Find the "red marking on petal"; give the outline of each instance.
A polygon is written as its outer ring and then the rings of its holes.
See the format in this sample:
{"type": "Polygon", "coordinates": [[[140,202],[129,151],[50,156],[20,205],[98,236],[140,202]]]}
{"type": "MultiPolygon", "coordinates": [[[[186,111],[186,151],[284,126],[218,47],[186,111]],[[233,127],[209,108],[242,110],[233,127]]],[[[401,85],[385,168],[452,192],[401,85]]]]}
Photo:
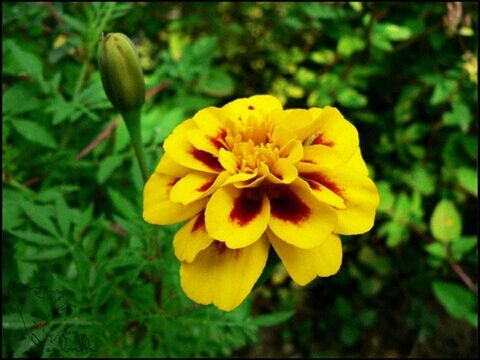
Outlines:
{"type": "Polygon", "coordinates": [[[321,188],[318,183],[314,181],[307,178],[305,178],[305,179],[313,190],[321,190],[321,188]]]}
{"type": "Polygon", "coordinates": [[[175,178],[171,180],[168,184],[168,186],[172,186],[172,187],[181,179],[179,178],[175,178]]]}
{"type": "Polygon", "coordinates": [[[197,187],[197,191],[203,192],[209,189],[212,184],[214,183],[215,179],[211,179],[213,180],[210,180],[205,183],[198,188],[197,187]]]}
{"type": "Polygon", "coordinates": [[[223,254],[227,249],[227,247],[224,242],[223,242],[216,240],[213,243],[213,245],[215,248],[218,254],[223,254]]]}
{"type": "Polygon", "coordinates": [[[250,105],[248,107],[249,110],[254,110],[254,106],[250,105]]]}
{"type": "Polygon", "coordinates": [[[302,159],[301,162],[313,164],[317,164],[315,161],[307,159],[302,159]]]}
{"type": "Polygon", "coordinates": [[[271,215],[282,220],[298,224],[308,219],[311,213],[310,209],[288,186],[282,185],[275,186],[272,186],[267,189],[268,196],[270,200],[271,210],[271,215]]]}
{"type": "Polygon", "coordinates": [[[262,197],[260,191],[257,189],[244,189],[239,197],[234,200],[234,205],[232,210],[230,214],[230,219],[236,222],[239,226],[244,226],[250,222],[260,213],[262,206],[262,197]]]}
{"type": "Polygon", "coordinates": [[[324,139],[323,135],[325,134],[321,133],[319,134],[318,134],[314,140],[313,139],[312,145],[320,144],[331,147],[335,145],[336,144],[332,141],[324,139]]]}
{"type": "Polygon", "coordinates": [[[218,149],[226,147],[225,146],[221,141],[216,138],[210,138],[210,142],[218,149]]]}
{"type": "Polygon", "coordinates": [[[215,157],[211,154],[205,151],[196,149],[192,149],[191,153],[197,160],[203,163],[207,166],[213,170],[217,171],[221,171],[224,169],[223,168],[216,157],[215,157]]]}
{"type": "Polygon", "coordinates": [[[224,141],[227,134],[225,130],[223,129],[222,128],[216,137],[210,137],[210,141],[217,149],[224,148],[225,148],[225,146],[224,141]]]}
{"type": "Polygon", "coordinates": [[[192,233],[200,229],[200,228],[204,228],[205,221],[204,212],[203,210],[198,216],[191,230],[191,234],[192,233]]]}
{"type": "Polygon", "coordinates": [[[316,173],[310,172],[312,173],[301,173],[301,177],[305,179],[310,184],[315,183],[319,183],[326,187],[333,192],[340,196],[342,196],[342,191],[340,187],[335,183],[329,179],[324,175],[320,173],[316,173]]]}

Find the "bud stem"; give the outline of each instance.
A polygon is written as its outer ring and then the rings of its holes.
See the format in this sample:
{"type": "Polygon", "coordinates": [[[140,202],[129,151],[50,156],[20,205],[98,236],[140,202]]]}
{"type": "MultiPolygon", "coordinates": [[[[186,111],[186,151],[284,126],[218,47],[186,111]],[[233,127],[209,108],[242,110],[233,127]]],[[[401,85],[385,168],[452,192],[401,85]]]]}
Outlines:
{"type": "Polygon", "coordinates": [[[139,107],[139,109],[127,112],[123,112],[122,115],[130,135],[132,145],[134,149],[140,168],[145,183],[148,179],[148,170],[146,164],[141,138],[141,131],[140,124],[141,112],[139,107]]]}

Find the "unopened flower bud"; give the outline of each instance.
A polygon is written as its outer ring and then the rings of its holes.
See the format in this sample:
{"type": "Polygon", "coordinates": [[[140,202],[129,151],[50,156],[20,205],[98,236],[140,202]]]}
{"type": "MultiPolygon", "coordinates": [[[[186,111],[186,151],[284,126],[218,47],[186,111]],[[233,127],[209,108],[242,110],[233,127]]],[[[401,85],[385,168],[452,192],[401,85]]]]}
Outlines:
{"type": "Polygon", "coordinates": [[[142,69],[140,65],[139,58],[134,45],[128,37],[121,33],[111,33],[103,36],[100,43],[98,57],[100,74],[106,95],[117,110],[123,113],[140,109],[144,102],[145,94],[145,87],[142,69]]]}

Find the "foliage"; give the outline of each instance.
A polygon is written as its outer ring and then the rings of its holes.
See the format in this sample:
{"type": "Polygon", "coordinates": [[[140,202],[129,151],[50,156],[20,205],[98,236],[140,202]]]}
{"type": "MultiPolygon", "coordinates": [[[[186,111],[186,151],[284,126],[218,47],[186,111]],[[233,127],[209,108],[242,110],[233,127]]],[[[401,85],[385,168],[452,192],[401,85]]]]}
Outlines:
{"type": "Polygon", "coordinates": [[[271,346],[278,355],[332,356],[353,355],[380,356],[421,355],[441,329],[441,320],[452,316],[472,335],[436,351],[443,356],[471,356],[477,324],[477,184],[478,24],[476,3],[449,4],[441,3],[244,3],[18,3],[3,3],[2,126],[3,290],[2,356],[90,356],[94,357],[171,356],[227,356],[259,347],[265,339],[260,333],[279,334],[271,346]],[[143,181],[124,124],[119,122],[103,91],[97,67],[96,49],[101,32],[122,32],[133,38],[139,49],[149,95],[142,114],[143,141],[151,171],[162,154],[162,142],[177,124],[208,105],[220,105],[239,97],[271,92],[289,107],[337,106],[359,130],[362,152],[380,192],[381,203],[373,230],[362,236],[343,237],[344,263],[336,277],[316,280],[303,289],[292,284],[271,253],[268,263],[273,276],[261,279],[249,301],[229,314],[191,303],[179,288],[178,267],[170,242],[178,225],[159,228],[146,224],[141,218],[143,181]],[[81,152],[103,130],[105,134],[91,152],[81,152]],[[261,327],[278,325],[262,333],[261,327]]]}

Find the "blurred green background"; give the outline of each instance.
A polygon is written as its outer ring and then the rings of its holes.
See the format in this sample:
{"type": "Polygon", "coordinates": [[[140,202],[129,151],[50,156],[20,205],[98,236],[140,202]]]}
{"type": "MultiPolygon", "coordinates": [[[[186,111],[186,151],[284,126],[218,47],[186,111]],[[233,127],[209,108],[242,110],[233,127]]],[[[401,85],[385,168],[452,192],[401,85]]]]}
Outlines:
{"type": "Polygon", "coordinates": [[[348,356],[413,357],[473,356],[477,354],[477,251],[478,11],[478,3],[368,3],[354,2],[320,3],[285,2],[273,3],[3,3],[2,132],[2,357],[30,357],[293,356],[326,357],[348,356]],[[105,97],[98,72],[96,51],[101,32],[124,32],[138,45],[148,92],[142,120],[143,140],[151,170],[161,157],[163,141],[175,126],[205,106],[222,105],[235,98],[267,93],[280,97],[286,107],[336,106],[359,129],[362,152],[382,196],[374,228],[367,235],[343,237],[344,259],[340,272],[331,278],[317,279],[304,288],[295,285],[271,254],[267,271],[248,300],[231,314],[192,303],[179,288],[178,261],[173,257],[172,237],[179,226],[154,227],[142,221],[142,180],[125,127],[105,97]]]}

